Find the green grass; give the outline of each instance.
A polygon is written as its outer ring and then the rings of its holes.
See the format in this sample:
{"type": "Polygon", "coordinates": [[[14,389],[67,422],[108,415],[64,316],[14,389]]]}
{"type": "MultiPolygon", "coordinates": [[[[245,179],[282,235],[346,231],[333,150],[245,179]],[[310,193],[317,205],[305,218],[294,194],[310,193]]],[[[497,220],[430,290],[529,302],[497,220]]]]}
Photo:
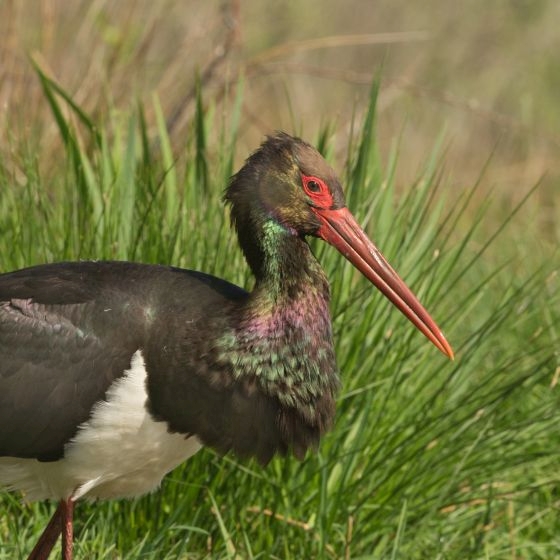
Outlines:
{"type": "MultiPolygon", "coordinates": [[[[167,477],[160,491],[137,500],[96,504],[80,503],[76,515],[76,558],[125,559],[227,558],[440,559],[548,559],[560,556],[559,480],[560,408],[558,400],[560,293],[558,286],[558,252],[540,242],[531,220],[531,197],[508,213],[497,210],[473,188],[459,198],[447,192],[437,146],[413,185],[405,193],[397,193],[393,180],[399,161],[397,144],[387,161],[382,162],[375,142],[375,86],[366,119],[349,141],[348,160],[332,162],[340,170],[352,211],[443,327],[458,355],[454,363],[445,359],[331,248],[313,242],[332,284],[332,309],[338,359],[343,381],[335,428],[303,463],[278,457],[266,468],[204,450],[167,477]]],[[[251,283],[220,197],[232,169],[239,115],[239,98],[224,123],[198,98],[196,114],[180,156],[176,159],[158,100],[153,100],[158,129],[149,131],[142,106],[126,112],[112,110],[94,123],[64,92],[38,71],[65,148],[54,171],[44,176],[31,140],[16,142],[10,157],[0,161],[0,269],[5,271],[36,263],[72,259],[123,259],[167,263],[204,270],[249,287],[251,283]]],[[[53,504],[22,505],[17,496],[3,494],[0,499],[0,559],[25,558],[53,509],[53,504]]],[[[331,135],[327,127],[318,142],[330,154],[331,135]]]]}

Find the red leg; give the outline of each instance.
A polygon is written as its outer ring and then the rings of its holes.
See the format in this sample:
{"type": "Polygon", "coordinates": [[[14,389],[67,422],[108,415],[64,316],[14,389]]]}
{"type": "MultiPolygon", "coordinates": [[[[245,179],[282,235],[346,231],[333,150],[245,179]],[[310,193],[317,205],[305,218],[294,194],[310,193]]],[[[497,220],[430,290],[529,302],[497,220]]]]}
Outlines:
{"type": "Polygon", "coordinates": [[[36,544],[28,558],[28,560],[47,560],[62,530],[63,512],[63,501],[61,501],[42,534],[36,544]]]}
{"type": "Polygon", "coordinates": [[[61,521],[62,535],[62,560],[72,560],[73,554],[73,516],[74,504],[73,499],[69,498],[65,501],[61,501],[62,511],[61,521]]]}

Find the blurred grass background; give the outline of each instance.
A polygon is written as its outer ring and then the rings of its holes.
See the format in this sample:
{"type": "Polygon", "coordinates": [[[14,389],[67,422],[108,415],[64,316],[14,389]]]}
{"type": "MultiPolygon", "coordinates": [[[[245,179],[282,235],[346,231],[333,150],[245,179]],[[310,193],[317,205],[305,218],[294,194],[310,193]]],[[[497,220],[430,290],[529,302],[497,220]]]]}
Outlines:
{"type": "MultiPolygon", "coordinates": [[[[445,362],[327,247],[315,247],[333,283],[334,328],[344,385],[335,429],[306,463],[280,459],[263,469],[204,451],[166,479],[163,491],[137,501],[78,507],[78,558],[453,558],[545,559],[560,557],[557,455],[560,442],[560,408],[558,400],[560,295],[558,287],[560,178],[557,93],[560,79],[559,4],[551,0],[452,3],[440,1],[256,2],[16,2],[0,2],[0,268],[4,270],[51,260],[86,258],[125,258],[195,267],[248,286],[248,274],[228,228],[219,197],[230,173],[270,130],[285,129],[318,143],[341,174],[352,210],[443,326],[459,355],[455,364],[445,362]],[[370,87],[379,75],[380,90],[370,87]]],[[[18,496],[2,495],[0,508],[0,558],[23,557],[39,533],[51,505],[21,506],[18,496]]]]}
{"type": "MultiPolygon", "coordinates": [[[[291,129],[312,139],[326,122],[336,128],[340,154],[355,117],[364,110],[373,73],[381,71],[382,85],[378,107],[378,132],[382,151],[386,153],[395,137],[402,133],[397,181],[405,187],[415,177],[439,133],[444,130],[448,151],[445,159],[450,188],[464,189],[473,183],[491,152],[494,157],[483,182],[511,199],[542,178],[547,187],[539,190],[541,208],[538,216],[543,233],[557,240],[558,193],[560,177],[560,111],[558,101],[560,86],[560,4],[554,0],[472,0],[460,4],[437,0],[416,3],[403,0],[349,0],[343,3],[332,0],[284,1],[275,3],[147,1],[110,2],[106,0],[63,2],[43,0],[30,3],[6,0],[0,4],[0,111],[1,149],[6,150],[6,138],[18,123],[31,129],[44,154],[56,150],[56,134],[26,53],[31,53],[46,72],[60,84],[84,110],[93,115],[129,104],[133,95],[144,101],[157,91],[177,150],[181,148],[194,107],[194,78],[198,71],[207,96],[231,97],[237,78],[243,74],[245,83],[240,134],[240,155],[254,148],[264,134],[275,129],[291,129]]],[[[42,159],[52,165],[57,159],[46,157],[42,159]]]]}

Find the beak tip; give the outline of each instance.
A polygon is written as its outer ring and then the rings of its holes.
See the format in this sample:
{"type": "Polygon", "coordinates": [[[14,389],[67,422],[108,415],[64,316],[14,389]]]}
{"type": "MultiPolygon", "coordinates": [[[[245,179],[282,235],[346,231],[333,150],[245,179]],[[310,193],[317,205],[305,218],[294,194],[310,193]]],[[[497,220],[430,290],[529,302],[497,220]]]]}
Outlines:
{"type": "Polygon", "coordinates": [[[323,224],[318,231],[317,235],[333,246],[359,270],[371,282],[445,355],[450,359],[454,361],[454,351],[437,325],[414,295],[359,226],[355,219],[346,207],[336,209],[323,209],[315,211],[323,224]]]}
{"type": "Polygon", "coordinates": [[[451,346],[447,341],[441,332],[440,331],[441,341],[441,346],[440,350],[452,361],[456,360],[455,359],[455,355],[453,350],[451,346]]]}

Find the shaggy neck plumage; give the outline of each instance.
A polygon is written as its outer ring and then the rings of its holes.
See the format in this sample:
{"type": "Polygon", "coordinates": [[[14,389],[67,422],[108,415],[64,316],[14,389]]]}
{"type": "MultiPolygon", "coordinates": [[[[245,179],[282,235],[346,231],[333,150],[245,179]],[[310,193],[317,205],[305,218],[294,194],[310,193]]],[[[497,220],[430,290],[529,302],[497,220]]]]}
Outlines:
{"type": "Polygon", "coordinates": [[[316,402],[328,394],[333,395],[338,385],[338,379],[333,348],[329,308],[329,286],[323,271],[304,240],[270,218],[262,223],[261,231],[240,232],[241,245],[256,277],[255,288],[244,303],[240,313],[236,313],[232,327],[219,343],[219,362],[230,364],[235,379],[255,379],[264,391],[280,400],[283,405],[296,408],[309,422],[316,422],[316,402]]]}
{"type": "Polygon", "coordinates": [[[246,255],[251,254],[252,268],[256,281],[251,304],[255,304],[257,301],[268,302],[272,305],[288,305],[291,301],[321,294],[327,303],[329,298],[329,286],[326,278],[319,264],[313,255],[306,241],[270,218],[263,224],[260,234],[252,237],[253,242],[250,250],[245,251],[246,255]]]}

